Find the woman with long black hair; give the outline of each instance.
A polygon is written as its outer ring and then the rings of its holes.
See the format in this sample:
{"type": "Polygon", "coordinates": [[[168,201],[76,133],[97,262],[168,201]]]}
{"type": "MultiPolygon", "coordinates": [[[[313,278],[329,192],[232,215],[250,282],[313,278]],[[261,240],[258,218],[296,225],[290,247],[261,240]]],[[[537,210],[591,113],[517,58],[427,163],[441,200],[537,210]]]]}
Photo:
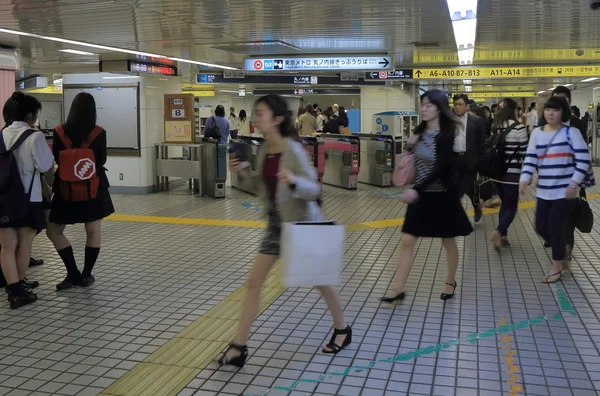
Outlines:
{"type": "Polygon", "coordinates": [[[99,255],[101,244],[101,220],[115,212],[109,191],[109,183],[104,166],[107,159],[107,140],[106,131],[96,125],[97,114],[95,100],[91,94],[82,92],[75,96],[66,123],[55,128],[53,143],[53,149],[55,160],[59,167],[55,177],[53,189],[54,193],[47,232],[47,236],[53,243],[67,270],[67,277],[56,286],[57,290],[63,290],[78,286],[88,287],[95,282],[95,278],[91,273],[99,255]],[[81,148],[86,147],[93,151],[95,162],[95,172],[99,180],[98,190],[95,197],[82,201],[74,201],[65,189],[60,187],[66,182],[61,179],[61,153],[71,148],[81,148]],[[85,250],[84,265],[83,271],[79,272],[71,244],[64,232],[66,225],[84,224],[87,237],[85,250]]]}
{"type": "Polygon", "coordinates": [[[468,235],[474,230],[460,201],[458,181],[454,179],[452,166],[453,148],[457,127],[457,121],[450,109],[446,93],[439,90],[430,90],[421,95],[421,123],[416,129],[409,143],[413,147],[415,158],[416,177],[414,186],[401,195],[401,199],[408,205],[402,230],[404,234],[402,238],[394,289],[389,292],[381,301],[390,303],[403,300],[405,296],[405,288],[407,279],[413,264],[413,254],[418,237],[440,238],[445,249],[448,268],[445,284],[441,294],[441,300],[453,298],[457,284],[455,278],[458,265],[459,255],[455,237],[468,235]]]}
{"type": "MultiPolygon", "coordinates": [[[[238,159],[233,157],[230,161],[230,166],[233,171],[237,172],[243,183],[258,184],[268,220],[268,227],[246,285],[247,291],[240,317],[237,335],[218,362],[223,365],[244,366],[248,354],[247,341],[252,324],[258,312],[261,288],[270,270],[277,260],[280,254],[281,234],[282,222],[311,221],[319,221],[323,220],[318,202],[321,191],[314,168],[310,165],[308,156],[293,125],[285,100],[277,95],[268,95],[257,100],[255,104],[254,123],[265,137],[265,145],[259,160],[260,168],[257,179],[252,179],[238,159]]],[[[334,331],[330,343],[323,348],[322,353],[337,353],[350,344],[352,335],[351,329],[346,322],[337,290],[332,286],[317,286],[323,296],[333,317],[334,331]]]]}

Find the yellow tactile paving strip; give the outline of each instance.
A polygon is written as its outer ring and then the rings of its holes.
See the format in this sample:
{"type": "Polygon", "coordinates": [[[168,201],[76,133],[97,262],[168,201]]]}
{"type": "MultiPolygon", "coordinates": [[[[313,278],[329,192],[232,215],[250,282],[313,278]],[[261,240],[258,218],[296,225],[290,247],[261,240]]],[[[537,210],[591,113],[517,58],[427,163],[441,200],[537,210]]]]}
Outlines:
{"type": "MultiPolygon", "coordinates": [[[[245,292],[245,287],[241,287],[186,328],[173,339],[165,344],[106,389],[101,395],[106,396],[165,396],[176,395],[204,369],[227,345],[233,339],[237,326],[237,322],[245,292]]],[[[177,218],[169,217],[121,215],[117,214],[110,217],[111,221],[196,225],[207,226],[261,228],[265,227],[265,222],[210,219],[177,218]]],[[[264,285],[259,314],[265,311],[285,290],[279,279],[279,267],[275,266],[264,285]]],[[[405,218],[397,218],[346,225],[349,232],[402,226],[405,218]]],[[[519,210],[535,208],[535,200],[519,203],[519,210]]],[[[499,209],[484,209],[484,214],[498,213],[499,209]]],[[[599,199],[600,194],[589,194],[587,199],[599,199]]],[[[468,214],[473,216],[473,210],[468,210],[468,214]]]]}
{"type": "MultiPolygon", "coordinates": [[[[106,219],[111,221],[166,224],[192,225],[203,226],[229,227],[252,228],[266,228],[266,223],[262,221],[236,220],[213,219],[172,217],[115,214],[106,219]]],[[[402,226],[405,218],[396,218],[394,219],[379,220],[346,225],[347,232],[363,231],[370,229],[378,229],[402,226]]],[[[519,209],[530,209],[535,207],[537,201],[527,201],[519,204],[519,209]]],[[[499,208],[484,209],[482,213],[487,214],[498,213],[499,208]]],[[[588,194],[588,200],[596,199],[600,198],[600,194],[588,194]]],[[[474,214],[472,209],[466,212],[471,216],[474,214]]]]}
{"type": "MultiPolygon", "coordinates": [[[[242,308],[242,303],[245,293],[245,287],[241,287],[186,328],[173,339],[165,344],[106,389],[101,395],[108,396],[165,396],[176,395],[204,369],[227,345],[233,339],[237,326],[237,319],[242,308]]],[[[285,290],[279,281],[279,267],[275,266],[267,279],[263,288],[259,315],[271,305],[285,290]]]]}

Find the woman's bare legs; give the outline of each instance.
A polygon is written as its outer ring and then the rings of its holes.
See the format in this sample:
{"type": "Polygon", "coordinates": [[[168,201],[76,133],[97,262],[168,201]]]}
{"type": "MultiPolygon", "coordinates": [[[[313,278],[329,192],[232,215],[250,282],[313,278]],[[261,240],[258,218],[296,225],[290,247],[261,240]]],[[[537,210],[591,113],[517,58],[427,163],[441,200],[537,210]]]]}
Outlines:
{"type": "Polygon", "coordinates": [[[458,268],[459,254],[457,244],[455,238],[442,238],[442,244],[446,251],[446,256],[448,268],[447,276],[445,285],[442,293],[446,294],[450,294],[454,293],[454,287],[449,285],[454,285],[457,269],[458,268]]]}
{"type": "Polygon", "coordinates": [[[17,229],[9,228],[0,229],[0,244],[2,248],[0,252],[0,260],[2,271],[8,285],[18,283],[19,281],[19,271],[17,265],[17,258],[16,260],[18,241],[18,234],[17,229]]]}
{"type": "MultiPolygon", "coordinates": [[[[252,325],[257,316],[260,302],[260,297],[261,289],[266,279],[268,274],[279,257],[272,255],[258,254],[246,284],[246,293],[239,321],[237,334],[233,343],[240,345],[247,345],[248,335],[252,325]]],[[[224,360],[227,362],[241,353],[237,350],[231,349],[228,350],[224,360]]]]}
{"type": "Polygon", "coordinates": [[[17,229],[18,239],[18,246],[16,252],[16,261],[19,279],[21,281],[25,279],[29,266],[33,241],[38,231],[31,228],[27,227],[17,229]]]}
{"type": "Polygon", "coordinates": [[[407,279],[412,267],[413,263],[414,249],[418,238],[409,234],[404,234],[401,240],[401,245],[398,260],[398,266],[395,279],[395,289],[391,291],[386,295],[389,297],[394,297],[400,293],[405,291],[406,283],[407,279]]]}
{"type": "Polygon", "coordinates": [[[67,237],[65,236],[64,232],[67,226],[63,224],[56,224],[48,221],[46,232],[47,236],[53,244],[58,252],[65,248],[69,247],[71,244],[67,237]]]}
{"type": "MultiPolygon", "coordinates": [[[[333,286],[319,286],[315,288],[317,288],[322,295],[333,318],[334,326],[335,329],[342,330],[346,329],[347,324],[344,318],[344,314],[339,296],[337,289],[333,286]]],[[[335,340],[335,344],[340,345],[341,347],[346,337],[345,333],[342,335],[338,335],[335,340]]],[[[327,351],[330,349],[326,347],[327,351]]]]}

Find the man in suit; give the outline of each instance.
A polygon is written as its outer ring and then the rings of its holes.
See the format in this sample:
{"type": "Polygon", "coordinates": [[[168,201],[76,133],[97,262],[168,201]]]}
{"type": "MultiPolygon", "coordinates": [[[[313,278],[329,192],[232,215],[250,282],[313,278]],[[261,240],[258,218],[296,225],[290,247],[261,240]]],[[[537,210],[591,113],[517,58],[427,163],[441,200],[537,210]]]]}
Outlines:
{"type": "Polygon", "coordinates": [[[454,110],[459,122],[459,126],[455,140],[454,148],[455,156],[455,166],[460,184],[461,196],[465,194],[470,198],[475,210],[475,223],[480,222],[482,215],[482,211],[479,197],[475,197],[475,188],[474,184],[477,178],[477,167],[481,150],[487,138],[485,123],[482,118],[469,114],[469,100],[467,94],[458,94],[453,97],[454,110]]]}

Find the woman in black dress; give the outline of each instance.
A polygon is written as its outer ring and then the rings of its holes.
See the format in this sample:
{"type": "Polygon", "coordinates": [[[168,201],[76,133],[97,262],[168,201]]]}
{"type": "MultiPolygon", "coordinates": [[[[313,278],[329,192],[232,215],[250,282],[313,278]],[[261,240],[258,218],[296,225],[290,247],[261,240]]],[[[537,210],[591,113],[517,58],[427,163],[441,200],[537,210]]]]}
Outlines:
{"type": "Polygon", "coordinates": [[[455,237],[469,235],[473,229],[460,201],[458,182],[454,180],[452,167],[453,147],[457,125],[455,118],[450,109],[446,94],[439,90],[429,90],[421,96],[421,123],[416,129],[414,135],[409,143],[413,146],[415,157],[416,179],[413,188],[406,191],[401,198],[408,206],[403,227],[403,233],[394,290],[380,300],[389,303],[402,300],[405,296],[405,285],[413,263],[413,253],[418,237],[441,238],[447,255],[448,273],[440,299],[445,300],[452,298],[457,285],[455,276],[458,265],[459,255],[455,237]]]}
{"type": "Polygon", "coordinates": [[[101,220],[115,212],[109,192],[109,183],[104,166],[107,158],[107,140],[105,131],[96,126],[96,105],[93,96],[87,93],[79,93],[74,99],[66,124],[56,127],[53,142],[53,154],[60,170],[56,172],[53,189],[54,193],[47,232],[48,237],[53,243],[67,270],[67,277],[57,286],[57,290],[65,290],[79,285],[86,287],[94,283],[95,279],[91,272],[99,254],[101,243],[101,220]],[[60,152],[66,150],[65,144],[60,136],[62,130],[74,148],[81,147],[86,140],[90,141],[89,148],[94,152],[96,173],[99,179],[99,187],[95,198],[81,202],[75,202],[61,192],[60,167],[60,152]],[[85,251],[84,268],[81,273],[78,269],[71,244],[64,233],[67,224],[85,224],[87,239],[85,251]],[[101,129],[99,134],[94,130],[101,129]]]}

